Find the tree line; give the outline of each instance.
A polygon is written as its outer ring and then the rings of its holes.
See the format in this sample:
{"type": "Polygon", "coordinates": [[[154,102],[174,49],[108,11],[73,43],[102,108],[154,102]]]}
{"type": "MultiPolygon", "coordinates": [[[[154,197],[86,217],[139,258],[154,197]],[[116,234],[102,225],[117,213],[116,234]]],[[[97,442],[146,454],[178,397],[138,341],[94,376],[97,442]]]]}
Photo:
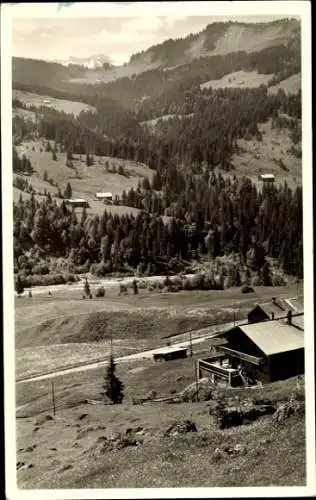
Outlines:
{"type": "Polygon", "coordinates": [[[14,204],[14,253],[16,270],[23,270],[33,266],[24,254],[34,246],[42,257],[65,257],[73,266],[81,266],[87,263],[100,265],[99,272],[105,274],[109,272],[137,268],[141,272],[163,274],[172,264],[172,259],[186,261],[206,255],[211,259],[221,255],[236,253],[244,264],[249,263],[249,255],[253,254],[251,267],[258,272],[263,268],[267,256],[279,259],[285,272],[302,277],[303,270],[302,261],[302,190],[298,187],[293,193],[286,184],[282,187],[266,186],[260,193],[249,179],[237,180],[225,179],[212,173],[208,179],[187,177],[182,179],[183,185],[179,193],[180,184],[167,183],[161,202],[169,207],[170,220],[165,223],[159,213],[149,211],[143,210],[136,215],[117,216],[105,210],[102,216],[88,216],[84,208],[80,216],[68,209],[63,201],[60,206],[49,196],[39,203],[32,194],[30,200],[20,200],[14,204]]]}

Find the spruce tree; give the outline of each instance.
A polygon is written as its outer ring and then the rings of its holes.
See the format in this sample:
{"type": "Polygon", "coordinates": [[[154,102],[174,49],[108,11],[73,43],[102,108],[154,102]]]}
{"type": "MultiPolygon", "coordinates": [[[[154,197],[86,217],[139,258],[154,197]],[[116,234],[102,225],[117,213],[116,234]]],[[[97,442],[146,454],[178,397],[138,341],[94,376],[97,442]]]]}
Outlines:
{"type": "Polygon", "coordinates": [[[124,396],[123,392],[124,386],[120,380],[117,377],[115,373],[116,369],[116,366],[113,355],[111,355],[104,382],[103,389],[103,394],[102,392],[103,397],[111,400],[113,404],[121,404],[123,400],[124,396]]]}
{"type": "Polygon", "coordinates": [[[19,274],[17,277],[15,283],[15,290],[18,296],[20,297],[21,293],[22,295],[24,291],[24,287],[19,274]]]}
{"type": "Polygon", "coordinates": [[[70,183],[68,182],[64,192],[64,198],[69,199],[72,197],[72,188],[70,183]]]}
{"type": "Polygon", "coordinates": [[[84,291],[85,295],[89,297],[91,295],[90,288],[87,278],[85,280],[84,291]]]}

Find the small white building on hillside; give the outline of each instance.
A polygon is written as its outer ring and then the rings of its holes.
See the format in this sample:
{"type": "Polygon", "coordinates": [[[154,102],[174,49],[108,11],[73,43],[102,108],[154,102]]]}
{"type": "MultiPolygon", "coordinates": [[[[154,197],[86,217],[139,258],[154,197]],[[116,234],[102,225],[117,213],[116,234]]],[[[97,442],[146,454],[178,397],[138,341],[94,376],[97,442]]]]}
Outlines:
{"type": "Polygon", "coordinates": [[[89,202],[83,199],[78,198],[76,199],[70,199],[66,200],[66,204],[72,206],[76,208],[76,207],[83,208],[89,208],[89,202]]]}
{"type": "Polygon", "coordinates": [[[112,203],[113,201],[113,194],[110,192],[97,192],[95,195],[96,200],[102,201],[106,203],[112,203]]]}
{"type": "Polygon", "coordinates": [[[275,177],[274,174],[260,174],[259,176],[259,180],[263,181],[265,183],[273,183],[275,181],[275,177]]]}

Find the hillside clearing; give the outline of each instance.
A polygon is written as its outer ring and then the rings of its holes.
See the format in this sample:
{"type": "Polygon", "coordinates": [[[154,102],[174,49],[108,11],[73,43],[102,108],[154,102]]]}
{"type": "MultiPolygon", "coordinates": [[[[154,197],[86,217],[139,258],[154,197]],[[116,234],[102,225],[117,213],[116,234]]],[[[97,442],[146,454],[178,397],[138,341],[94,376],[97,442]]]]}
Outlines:
{"type": "Polygon", "coordinates": [[[141,122],[140,123],[141,126],[146,126],[152,129],[154,129],[160,121],[166,121],[171,120],[176,118],[181,120],[182,119],[189,118],[193,116],[192,112],[191,114],[184,115],[176,114],[168,114],[157,117],[157,118],[141,122]]]}
{"type": "Polygon", "coordinates": [[[239,151],[234,153],[231,160],[234,170],[227,174],[223,173],[224,176],[234,174],[241,177],[246,176],[251,179],[258,188],[262,188],[262,182],[258,178],[259,174],[268,173],[274,174],[276,184],[283,185],[286,180],[290,188],[295,188],[302,185],[302,160],[292,155],[289,150],[293,144],[289,134],[289,130],[285,128],[279,129],[272,128],[272,121],[268,120],[265,124],[260,124],[258,128],[262,131],[262,142],[255,139],[239,139],[238,142],[239,151]],[[281,159],[287,170],[282,169],[280,166],[281,159]]]}
{"type": "MultiPolygon", "coordinates": [[[[130,207],[106,205],[101,201],[95,200],[95,193],[100,191],[107,192],[120,196],[124,190],[128,191],[132,186],[135,190],[139,183],[146,176],[150,181],[154,172],[144,164],[135,161],[103,156],[95,156],[93,165],[88,167],[85,162],[85,156],[75,155],[72,162],[73,168],[66,167],[66,153],[57,153],[57,161],[53,160],[51,152],[45,152],[46,141],[27,141],[20,144],[16,148],[20,157],[24,154],[30,159],[34,173],[26,178],[32,185],[40,200],[45,190],[52,195],[56,195],[59,187],[63,193],[69,181],[71,185],[73,197],[83,198],[89,202],[90,206],[87,210],[87,214],[97,214],[102,215],[105,209],[119,215],[129,213],[138,214],[138,209],[130,207]],[[43,179],[46,170],[48,180],[53,180],[54,185],[43,179]],[[123,168],[124,176],[118,173],[119,167],[123,168]]],[[[21,192],[14,187],[14,198],[17,202],[21,192]]],[[[22,197],[27,199],[30,194],[22,192],[22,197]]],[[[76,209],[80,214],[82,209],[76,209]]]]}
{"type": "Polygon", "coordinates": [[[55,109],[69,114],[78,115],[82,111],[95,111],[95,108],[85,103],[66,100],[61,99],[57,99],[47,95],[39,95],[34,93],[13,89],[12,92],[12,98],[17,99],[27,106],[34,106],[38,108],[42,106],[50,107],[55,109]],[[49,103],[45,103],[45,101],[49,101],[49,103]]]}
{"type": "Polygon", "coordinates": [[[213,88],[211,89],[228,88],[253,88],[258,87],[263,84],[265,86],[274,74],[259,74],[255,71],[238,71],[229,74],[218,80],[211,80],[200,85],[200,89],[206,89],[213,88]]]}
{"type": "Polygon", "coordinates": [[[30,120],[33,122],[35,122],[36,118],[36,116],[35,112],[27,109],[19,108],[13,108],[12,111],[12,117],[13,119],[17,117],[21,118],[25,120],[30,120]]]}
{"type": "Polygon", "coordinates": [[[301,89],[302,85],[301,78],[301,73],[296,74],[292,75],[291,76],[275,85],[271,86],[268,90],[269,95],[270,94],[275,94],[281,89],[287,94],[294,94],[298,93],[301,89]]]}

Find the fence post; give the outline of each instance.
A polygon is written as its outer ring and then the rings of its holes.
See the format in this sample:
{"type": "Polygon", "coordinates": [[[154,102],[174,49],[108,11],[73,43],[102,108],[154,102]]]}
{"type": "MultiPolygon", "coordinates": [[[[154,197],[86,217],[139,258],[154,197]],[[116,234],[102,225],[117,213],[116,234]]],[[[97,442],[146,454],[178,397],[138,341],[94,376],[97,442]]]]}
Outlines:
{"type": "Polygon", "coordinates": [[[190,342],[190,357],[194,356],[193,355],[192,339],[192,333],[190,330],[189,334],[190,342]]]}
{"type": "Polygon", "coordinates": [[[196,363],[195,361],[195,371],[196,387],[196,402],[199,402],[199,393],[198,376],[198,372],[199,366],[198,368],[199,362],[198,360],[196,363]]]}
{"type": "Polygon", "coordinates": [[[53,380],[51,384],[52,393],[52,397],[53,413],[55,417],[56,414],[55,401],[54,388],[54,384],[53,380]]]}

